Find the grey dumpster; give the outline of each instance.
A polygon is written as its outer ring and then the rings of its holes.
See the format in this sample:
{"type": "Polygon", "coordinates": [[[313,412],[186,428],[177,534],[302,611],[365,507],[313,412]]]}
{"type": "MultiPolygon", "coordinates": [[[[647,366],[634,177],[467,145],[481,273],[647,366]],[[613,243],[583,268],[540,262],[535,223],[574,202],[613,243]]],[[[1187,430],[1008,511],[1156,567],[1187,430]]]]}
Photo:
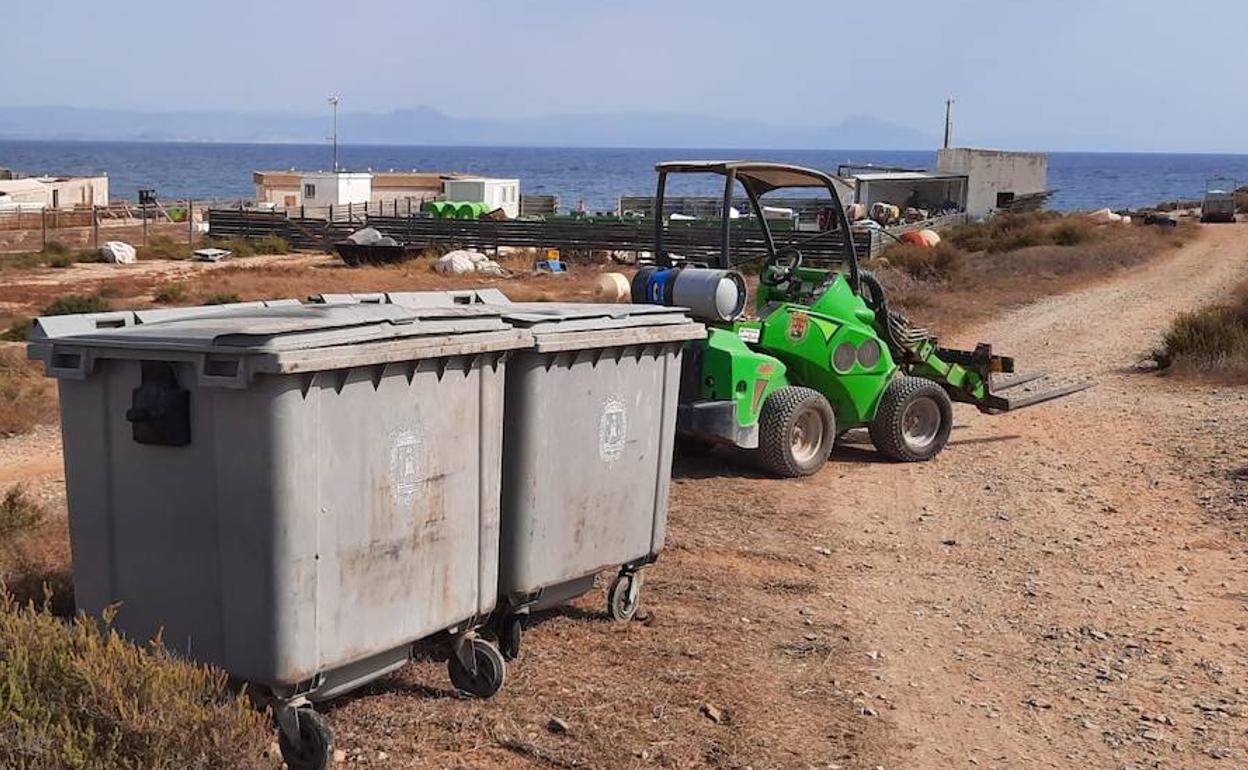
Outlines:
{"type": "Polygon", "coordinates": [[[705,329],[677,309],[643,305],[515,303],[505,306],[505,320],[533,333],[534,347],[515,353],[508,363],[505,410],[502,525],[499,557],[500,639],[505,656],[518,655],[523,616],[588,592],[598,572],[619,568],[608,595],[608,610],[616,619],[631,620],[637,608],[642,567],[656,559],[664,541],[682,350],[685,341],[705,337],[705,329]]]}
{"type": "Polygon", "coordinates": [[[421,308],[386,305],[296,305],[158,314],[155,320],[134,314],[39,319],[29,351],[59,380],[76,598],[80,608],[95,615],[117,602],[116,627],[138,641],[161,634],[166,645],[192,659],[214,664],[273,696],[283,751],[292,767],[319,767],[330,747],[328,732],[314,713],[297,707],[342,693],[405,663],[413,642],[443,631],[452,632],[451,681],[469,694],[490,695],[501,685],[505,669],[499,651],[473,632],[496,608],[505,352],[532,344],[530,334],[502,321],[499,310],[480,305],[421,308]]]}

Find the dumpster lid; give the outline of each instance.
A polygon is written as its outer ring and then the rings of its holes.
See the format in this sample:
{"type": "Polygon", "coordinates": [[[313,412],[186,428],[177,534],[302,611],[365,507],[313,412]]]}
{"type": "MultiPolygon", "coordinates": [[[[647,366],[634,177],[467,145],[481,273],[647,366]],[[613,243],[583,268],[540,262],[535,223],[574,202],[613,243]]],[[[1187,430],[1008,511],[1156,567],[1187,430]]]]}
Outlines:
{"type": "Polygon", "coordinates": [[[321,348],[369,342],[431,336],[449,336],[466,333],[504,331],[510,328],[502,320],[500,311],[483,305],[464,305],[418,308],[393,305],[329,304],[325,305],[288,305],[264,307],[240,307],[205,315],[180,315],[113,329],[104,329],[63,337],[59,341],[90,347],[202,350],[208,349],[263,353],[321,348]]]}
{"type": "Polygon", "coordinates": [[[529,330],[533,335],[538,352],[646,343],[672,342],[706,337],[705,327],[689,318],[683,308],[641,304],[534,303],[511,303],[501,307],[503,319],[515,327],[529,330]]]}

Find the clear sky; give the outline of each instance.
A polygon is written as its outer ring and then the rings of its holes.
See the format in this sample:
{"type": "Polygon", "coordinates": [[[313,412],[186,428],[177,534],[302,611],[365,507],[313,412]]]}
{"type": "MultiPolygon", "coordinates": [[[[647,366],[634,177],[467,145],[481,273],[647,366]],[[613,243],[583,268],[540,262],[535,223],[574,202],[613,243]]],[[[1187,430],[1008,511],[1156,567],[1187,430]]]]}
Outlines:
{"type": "Polygon", "coordinates": [[[887,0],[883,2],[720,0],[597,2],[590,0],[366,0],[125,0],[13,0],[0,9],[0,106],[58,105],[158,110],[207,108],[317,112],[330,92],[342,95],[344,109],[380,111],[427,105],[456,116],[500,117],[636,110],[660,110],[808,125],[836,124],[847,117],[865,115],[940,135],[944,97],[955,96],[955,134],[961,143],[1045,148],[1248,152],[1248,103],[1242,47],[1248,28],[1248,1],[1204,0],[1189,2],[1075,0],[887,0]]]}

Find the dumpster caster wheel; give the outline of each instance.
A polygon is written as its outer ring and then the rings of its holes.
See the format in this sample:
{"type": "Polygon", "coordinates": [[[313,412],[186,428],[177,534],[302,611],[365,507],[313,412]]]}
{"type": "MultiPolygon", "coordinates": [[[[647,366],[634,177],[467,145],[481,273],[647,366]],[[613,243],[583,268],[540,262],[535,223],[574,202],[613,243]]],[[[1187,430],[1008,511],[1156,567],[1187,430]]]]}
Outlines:
{"type": "Polygon", "coordinates": [[[300,708],[294,712],[298,727],[298,745],[292,743],[285,730],[278,729],[278,742],[281,755],[290,770],[327,770],[332,766],[333,748],[333,734],[323,717],[310,708],[300,708]]]}
{"type": "Polygon", "coordinates": [[[619,574],[610,587],[608,595],[608,613],[614,620],[627,622],[634,618],[638,609],[642,580],[640,572],[628,572],[619,574]]]}
{"type": "Polygon", "coordinates": [[[500,650],[504,658],[509,661],[519,659],[523,632],[523,621],[521,615],[508,615],[501,620],[498,628],[499,644],[500,650]]]}
{"type": "Polygon", "coordinates": [[[495,645],[483,639],[473,638],[471,642],[471,651],[475,662],[476,672],[470,671],[456,654],[451,656],[448,666],[451,681],[455,688],[464,694],[479,698],[489,698],[498,692],[505,682],[506,666],[503,655],[495,645]]]}

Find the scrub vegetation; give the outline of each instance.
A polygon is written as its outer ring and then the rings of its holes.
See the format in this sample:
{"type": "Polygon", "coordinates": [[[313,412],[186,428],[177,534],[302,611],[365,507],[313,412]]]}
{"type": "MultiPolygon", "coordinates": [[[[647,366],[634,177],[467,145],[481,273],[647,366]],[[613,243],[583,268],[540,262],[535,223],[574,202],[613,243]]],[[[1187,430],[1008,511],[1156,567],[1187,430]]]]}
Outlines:
{"type": "Polygon", "coordinates": [[[54,382],[42,374],[40,364],[26,360],[22,347],[6,346],[0,349],[0,437],[26,433],[37,425],[55,423],[58,412],[54,382]]]}
{"type": "Polygon", "coordinates": [[[81,616],[66,622],[32,603],[20,604],[6,591],[0,588],[0,766],[17,770],[113,770],[120,767],[159,770],[247,770],[278,767],[278,762],[266,755],[272,736],[264,715],[229,691],[224,673],[174,659],[156,642],[143,648],[81,616]]]}
{"type": "Polygon", "coordinates": [[[931,249],[909,244],[893,244],[869,265],[886,286],[890,303],[934,331],[947,333],[1011,307],[1043,296],[1064,292],[1140,265],[1187,242],[1198,230],[1190,222],[1166,229],[1135,224],[1093,224],[1081,215],[1063,215],[1051,211],[1001,215],[983,222],[960,225],[946,232],[940,245],[931,249]]]}
{"type": "Polygon", "coordinates": [[[1244,284],[1227,302],[1212,305],[1179,315],[1166,332],[1161,347],[1153,356],[1160,367],[1181,375],[1205,375],[1238,383],[1248,383],[1248,284],[1244,284]]]}

